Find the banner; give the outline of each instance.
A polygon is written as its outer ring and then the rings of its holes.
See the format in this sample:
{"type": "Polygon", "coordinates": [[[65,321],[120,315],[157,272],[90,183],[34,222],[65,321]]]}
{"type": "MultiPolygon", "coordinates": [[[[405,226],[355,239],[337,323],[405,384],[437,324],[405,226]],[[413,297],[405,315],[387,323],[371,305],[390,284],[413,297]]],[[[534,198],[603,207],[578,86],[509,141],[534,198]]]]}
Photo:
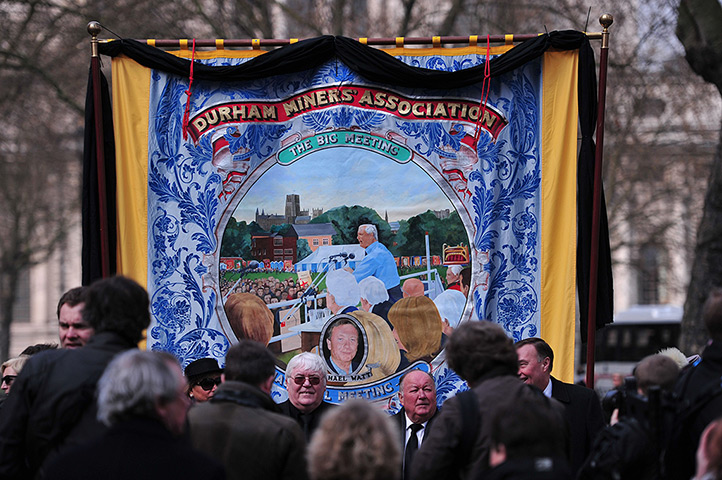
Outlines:
{"type": "MultiPolygon", "coordinates": [[[[302,349],[322,354],[329,366],[329,399],[367,396],[394,410],[399,376],[412,367],[431,371],[437,382],[439,402],[467,387],[444,363],[444,342],[460,321],[488,320],[500,324],[515,341],[536,335],[546,339],[555,351],[555,377],[573,380],[577,209],[577,152],[578,98],[593,98],[593,85],[577,86],[595,68],[586,36],[577,32],[554,32],[517,46],[494,47],[488,60],[486,47],[376,50],[349,39],[321,37],[269,52],[220,50],[195,53],[193,81],[190,85],[190,50],[168,53],[127,40],[105,43],[100,52],[113,55],[113,121],[115,130],[117,190],[117,271],[148,285],[153,319],[148,332],[147,348],[171,351],[185,364],[200,357],[223,358],[228,347],[239,338],[257,338],[278,353],[280,365],[302,349]],[[350,363],[340,368],[333,334],[339,324],[354,329],[355,347],[350,363]],[[369,277],[381,281],[390,298],[385,311],[364,305],[369,277]],[[274,313],[272,322],[256,337],[248,333],[263,320],[247,315],[251,299],[260,299],[274,313]],[[455,284],[453,264],[473,271],[468,296],[442,283],[455,284]],[[395,295],[419,285],[426,298],[398,300],[395,295]],[[344,277],[343,289],[332,295],[332,279],[344,277]],[[360,225],[375,225],[375,236],[360,225]]],[[[283,400],[283,366],[278,371],[274,397],[283,400]]]]}

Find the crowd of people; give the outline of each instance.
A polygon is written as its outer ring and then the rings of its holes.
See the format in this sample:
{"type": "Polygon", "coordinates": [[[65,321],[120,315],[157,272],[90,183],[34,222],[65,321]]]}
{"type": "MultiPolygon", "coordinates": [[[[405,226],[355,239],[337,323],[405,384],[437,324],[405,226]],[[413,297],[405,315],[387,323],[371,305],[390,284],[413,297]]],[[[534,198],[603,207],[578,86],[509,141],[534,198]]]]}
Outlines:
{"type": "Polygon", "coordinates": [[[682,479],[707,480],[722,479],[722,289],[712,291],[702,315],[711,339],[697,365],[680,365],[662,353],[643,358],[634,370],[634,385],[619,394],[608,425],[596,393],[582,386],[561,382],[553,377],[554,352],[542,338],[529,338],[515,343],[498,324],[485,321],[466,321],[454,328],[445,344],[446,361],[470,388],[438,404],[434,375],[421,365],[405,371],[399,380],[398,400],[402,408],[392,416],[363,398],[335,405],[325,401],[328,366],[321,356],[306,351],[291,358],[284,371],[288,399],[278,405],[271,396],[277,361],[264,343],[245,337],[228,349],[222,368],[215,358],[198,359],[181,368],[178,359],[166,352],[142,351],[136,348],[150,322],[148,293],[133,280],[115,276],[72,291],[62,297],[57,310],[60,345],[35,345],[2,365],[3,402],[0,406],[0,479],[172,479],[185,478],[354,480],[399,479],[682,479]]]}

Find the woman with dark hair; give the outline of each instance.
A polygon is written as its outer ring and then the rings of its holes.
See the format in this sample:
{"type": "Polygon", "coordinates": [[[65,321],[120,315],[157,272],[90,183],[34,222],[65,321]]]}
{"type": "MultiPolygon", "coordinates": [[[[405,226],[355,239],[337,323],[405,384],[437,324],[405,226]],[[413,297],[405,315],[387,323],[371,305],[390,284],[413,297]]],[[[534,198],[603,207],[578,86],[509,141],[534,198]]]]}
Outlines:
{"type": "Polygon", "coordinates": [[[221,375],[223,371],[219,366],[217,360],[213,358],[203,358],[191,362],[185,369],[185,375],[188,381],[188,395],[195,403],[201,403],[210,400],[214,395],[218,386],[222,383],[221,375]]]}

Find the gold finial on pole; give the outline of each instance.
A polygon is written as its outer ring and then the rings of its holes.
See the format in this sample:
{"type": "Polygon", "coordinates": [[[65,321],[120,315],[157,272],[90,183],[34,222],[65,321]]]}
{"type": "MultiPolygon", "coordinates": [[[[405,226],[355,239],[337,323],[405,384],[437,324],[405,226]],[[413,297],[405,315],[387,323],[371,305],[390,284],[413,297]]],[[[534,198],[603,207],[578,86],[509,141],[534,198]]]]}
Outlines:
{"type": "Polygon", "coordinates": [[[100,23],[96,21],[92,21],[88,23],[87,28],[88,33],[91,35],[91,57],[95,58],[99,57],[98,46],[98,36],[102,30],[100,23]]]}
{"type": "Polygon", "coordinates": [[[608,13],[600,15],[599,22],[603,28],[602,36],[602,40],[601,49],[609,49],[609,28],[613,23],[613,16],[608,13]]]}

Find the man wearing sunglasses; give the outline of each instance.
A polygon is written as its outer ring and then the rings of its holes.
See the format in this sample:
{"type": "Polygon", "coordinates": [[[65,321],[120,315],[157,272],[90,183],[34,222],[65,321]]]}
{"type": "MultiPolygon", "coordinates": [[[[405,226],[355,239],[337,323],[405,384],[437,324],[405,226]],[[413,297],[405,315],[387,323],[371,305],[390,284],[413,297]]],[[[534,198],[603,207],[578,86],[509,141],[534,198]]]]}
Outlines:
{"type": "Polygon", "coordinates": [[[326,388],[326,368],[325,363],[321,357],[309,352],[304,352],[292,358],[289,362],[286,369],[286,383],[289,399],[279,405],[283,413],[296,420],[302,429],[308,443],[314,430],[318,427],[322,415],[335,405],[323,401],[326,388]]]}

